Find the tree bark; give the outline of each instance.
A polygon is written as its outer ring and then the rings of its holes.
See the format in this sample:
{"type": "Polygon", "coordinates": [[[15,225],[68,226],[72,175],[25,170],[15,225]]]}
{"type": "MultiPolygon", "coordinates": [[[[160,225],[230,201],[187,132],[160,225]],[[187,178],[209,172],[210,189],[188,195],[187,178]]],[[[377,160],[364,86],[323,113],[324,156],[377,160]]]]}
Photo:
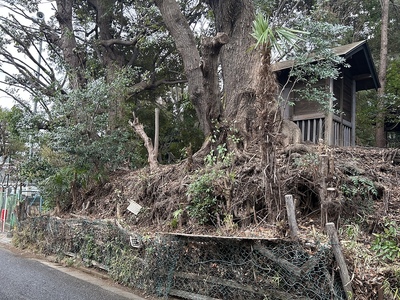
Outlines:
{"type": "Polygon", "coordinates": [[[238,130],[243,140],[244,148],[248,146],[255,134],[254,129],[254,123],[257,113],[255,105],[256,92],[254,85],[259,63],[259,57],[255,56],[255,51],[250,51],[251,47],[255,42],[251,36],[252,28],[252,23],[254,19],[254,8],[253,1],[249,0],[208,0],[207,2],[214,12],[217,32],[225,32],[229,37],[229,43],[222,48],[220,58],[222,70],[223,84],[224,106],[223,119],[232,127],[238,130]]]}
{"type": "Polygon", "coordinates": [[[385,103],[384,99],[386,82],[387,61],[388,45],[388,29],[389,7],[389,0],[381,0],[382,10],[381,36],[380,56],[379,73],[379,79],[381,86],[378,90],[378,103],[377,107],[376,128],[375,136],[376,140],[376,147],[386,147],[386,138],[384,129],[385,115],[385,103]]]}
{"type": "MultiPolygon", "coordinates": [[[[201,127],[206,137],[210,135],[212,131],[211,119],[217,118],[218,109],[217,109],[219,99],[212,99],[208,98],[205,92],[204,85],[205,84],[203,74],[200,54],[197,48],[196,41],[187,21],[182,13],[178,4],[175,0],[154,0],[161,13],[165,24],[174,40],[178,51],[180,53],[183,63],[188,83],[189,96],[195,108],[201,127]]],[[[206,74],[211,75],[211,68],[206,74]]]]}
{"type": "Polygon", "coordinates": [[[85,56],[78,51],[78,46],[75,37],[73,33],[73,17],[72,19],[73,3],[75,1],[69,0],[56,0],[57,10],[56,14],[56,18],[59,23],[61,31],[61,36],[58,42],[58,46],[63,50],[63,56],[68,67],[68,75],[70,82],[72,88],[78,88],[84,86],[85,82],[84,70],[85,68],[85,56]]]}
{"type": "Polygon", "coordinates": [[[154,147],[151,138],[145,133],[143,124],[138,121],[140,120],[136,117],[134,111],[133,114],[133,120],[128,122],[129,123],[133,129],[142,139],[144,143],[145,148],[147,149],[148,155],[148,160],[151,172],[157,169],[158,169],[159,165],[157,155],[158,157],[158,137],[154,147]]]}
{"type": "Polygon", "coordinates": [[[155,0],[165,23],[174,40],[178,50],[182,58],[189,86],[189,95],[197,113],[203,131],[206,137],[212,134],[213,122],[223,120],[229,129],[237,129],[244,140],[244,144],[251,140],[253,134],[252,130],[256,113],[254,80],[256,76],[258,60],[255,54],[249,50],[253,42],[251,35],[252,27],[252,22],[254,18],[254,7],[251,0],[211,0],[205,1],[214,12],[217,34],[213,37],[207,37],[202,40],[202,57],[200,57],[193,34],[176,1],[172,0],[155,0]],[[219,65],[221,67],[223,92],[221,96],[218,72],[219,65]]]}

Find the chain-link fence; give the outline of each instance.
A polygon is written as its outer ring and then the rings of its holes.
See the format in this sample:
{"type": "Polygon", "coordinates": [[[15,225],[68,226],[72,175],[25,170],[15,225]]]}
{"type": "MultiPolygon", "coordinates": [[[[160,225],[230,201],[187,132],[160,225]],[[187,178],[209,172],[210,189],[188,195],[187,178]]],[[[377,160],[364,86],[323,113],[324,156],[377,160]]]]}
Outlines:
{"type": "Polygon", "coordinates": [[[79,220],[63,220],[45,217],[28,220],[22,223],[16,236],[16,242],[20,244],[35,243],[42,252],[80,258],[88,264],[92,264],[105,270],[116,280],[126,285],[142,289],[161,297],[177,296],[186,299],[300,299],[340,300],[345,298],[339,275],[336,271],[334,258],[329,245],[312,246],[296,242],[250,238],[218,237],[168,234],[148,236],[129,233],[110,222],[106,223],[97,221],[79,220]]]}
{"type": "Polygon", "coordinates": [[[246,238],[235,238],[192,236],[181,236],[170,236],[167,242],[159,245],[158,252],[167,254],[159,263],[158,270],[165,270],[159,274],[157,289],[159,296],[168,294],[193,299],[199,299],[203,296],[219,299],[314,299],[345,299],[338,275],[333,270],[333,257],[329,248],[322,246],[317,249],[305,248],[302,244],[278,240],[270,240],[246,238]]]}
{"type": "Polygon", "coordinates": [[[6,191],[0,192],[0,219],[1,225],[0,232],[8,231],[9,230],[16,226],[17,222],[24,219],[28,216],[36,215],[40,215],[42,208],[43,199],[39,194],[30,192],[31,196],[27,196],[25,192],[15,193],[10,193],[7,188],[6,191]]]}
{"type": "Polygon", "coordinates": [[[7,192],[1,192],[0,195],[0,200],[1,214],[0,218],[1,222],[1,229],[0,231],[3,232],[13,227],[16,223],[17,219],[16,208],[18,204],[20,201],[20,195],[18,194],[10,194],[7,192]]]}

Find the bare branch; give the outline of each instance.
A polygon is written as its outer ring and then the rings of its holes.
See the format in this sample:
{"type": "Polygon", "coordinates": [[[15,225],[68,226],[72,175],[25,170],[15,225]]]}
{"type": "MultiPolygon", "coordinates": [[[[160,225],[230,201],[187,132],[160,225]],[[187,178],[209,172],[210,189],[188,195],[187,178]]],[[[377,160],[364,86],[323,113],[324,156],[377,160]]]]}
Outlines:
{"type": "Polygon", "coordinates": [[[152,171],[158,168],[159,166],[157,158],[157,152],[158,152],[153,145],[151,138],[145,133],[143,124],[139,122],[139,120],[136,116],[134,112],[132,112],[133,118],[133,120],[129,120],[129,124],[133,129],[140,137],[143,140],[145,148],[147,149],[148,155],[148,161],[150,166],[150,170],[152,171]]]}
{"type": "Polygon", "coordinates": [[[143,91],[145,90],[149,90],[154,89],[159,86],[164,85],[174,85],[178,84],[187,83],[187,81],[186,79],[176,80],[172,80],[162,79],[154,82],[150,81],[143,81],[134,85],[132,88],[132,90],[134,93],[138,93],[143,91]]]}
{"type": "Polygon", "coordinates": [[[125,40],[118,39],[100,40],[96,41],[99,42],[97,43],[103,46],[108,47],[115,44],[123,45],[128,46],[136,45],[138,41],[138,38],[136,38],[134,39],[129,41],[125,40]]]}

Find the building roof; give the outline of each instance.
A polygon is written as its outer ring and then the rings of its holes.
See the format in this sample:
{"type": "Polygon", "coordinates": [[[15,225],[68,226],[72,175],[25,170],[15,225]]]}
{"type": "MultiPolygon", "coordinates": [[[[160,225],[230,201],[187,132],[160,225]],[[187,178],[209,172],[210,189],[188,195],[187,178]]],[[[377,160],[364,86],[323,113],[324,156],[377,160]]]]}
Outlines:
{"type": "MultiPolygon", "coordinates": [[[[332,49],[334,53],[345,58],[346,62],[350,65],[350,70],[352,77],[356,82],[356,89],[357,91],[373,89],[378,89],[380,85],[378,77],[369,47],[366,41],[365,40],[357,42],[337,47],[332,49]]],[[[289,71],[294,65],[295,61],[291,60],[276,63],[272,67],[275,72],[278,72],[278,80],[281,76],[287,78],[289,71]]]]}

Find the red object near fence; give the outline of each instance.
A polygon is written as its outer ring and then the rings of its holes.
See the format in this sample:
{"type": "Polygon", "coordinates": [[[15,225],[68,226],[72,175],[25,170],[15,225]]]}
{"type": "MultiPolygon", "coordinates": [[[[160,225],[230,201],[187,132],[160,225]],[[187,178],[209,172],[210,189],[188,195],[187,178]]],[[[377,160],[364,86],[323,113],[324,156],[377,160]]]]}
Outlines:
{"type": "Polygon", "coordinates": [[[2,209],[1,212],[1,221],[4,222],[6,221],[7,215],[7,210],[6,209],[2,209]]]}

